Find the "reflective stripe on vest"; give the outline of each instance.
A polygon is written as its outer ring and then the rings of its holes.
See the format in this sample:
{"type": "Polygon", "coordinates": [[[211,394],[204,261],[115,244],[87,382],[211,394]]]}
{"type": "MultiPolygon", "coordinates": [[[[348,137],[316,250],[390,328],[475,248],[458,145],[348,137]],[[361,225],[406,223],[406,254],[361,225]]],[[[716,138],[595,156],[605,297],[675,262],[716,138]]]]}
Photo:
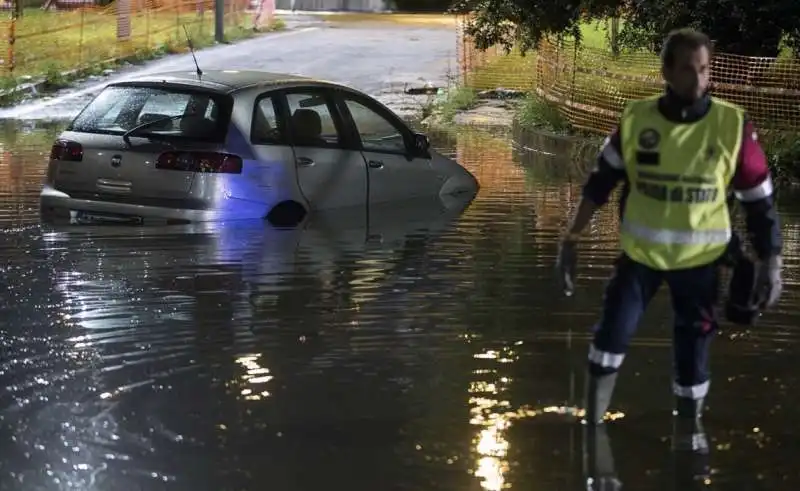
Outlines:
{"type": "Polygon", "coordinates": [[[636,224],[629,221],[622,222],[622,232],[650,242],[660,244],[687,244],[694,245],[728,243],[732,237],[732,233],[730,229],[720,229],[689,231],[680,231],[665,229],[659,229],[647,227],[640,224],[636,224]]]}
{"type": "Polygon", "coordinates": [[[724,253],[732,235],[727,199],[728,188],[736,169],[744,127],[744,110],[713,97],[708,115],[693,123],[675,123],[668,120],[658,111],[658,96],[628,103],[623,113],[620,126],[622,162],[629,184],[622,223],[621,238],[622,249],[633,260],[657,270],[671,270],[695,267],[711,263],[724,253]]]}

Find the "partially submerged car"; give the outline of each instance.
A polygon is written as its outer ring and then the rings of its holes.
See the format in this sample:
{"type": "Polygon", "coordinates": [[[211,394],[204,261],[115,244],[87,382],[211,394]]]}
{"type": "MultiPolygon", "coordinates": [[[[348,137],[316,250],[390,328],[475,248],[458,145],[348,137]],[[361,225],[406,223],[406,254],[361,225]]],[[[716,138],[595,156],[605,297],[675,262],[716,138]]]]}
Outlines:
{"type": "Polygon", "coordinates": [[[290,75],[251,71],[222,70],[204,73],[201,78],[194,71],[161,73],[109,85],[80,112],[52,146],[47,177],[40,198],[43,221],[67,217],[72,223],[99,221],[147,222],[153,219],[174,223],[266,218],[275,223],[291,224],[302,221],[307,213],[396,202],[411,199],[477,193],[478,184],[474,176],[456,162],[433,151],[426,136],[415,132],[387,107],[363,93],[341,85],[290,75]]]}

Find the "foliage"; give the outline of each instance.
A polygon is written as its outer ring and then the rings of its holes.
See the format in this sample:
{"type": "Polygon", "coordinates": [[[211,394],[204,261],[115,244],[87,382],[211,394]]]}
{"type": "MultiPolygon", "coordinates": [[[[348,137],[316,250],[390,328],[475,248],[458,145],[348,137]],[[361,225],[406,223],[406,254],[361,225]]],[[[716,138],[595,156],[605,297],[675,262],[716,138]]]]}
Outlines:
{"type": "Polygon", "coordinates": [[[623,14],[624,23],[620,35],[620,41],[623,46],[630,48],[646,47],[655,51],[659,50],[665,36],[672,29],[683,27],[692,27],[707,33],[715,43],[715,49],[723,52],[751,56],[778,57],[784,41],[797,52],[800,40],[800,3],[793,0],[763,0],[759,2],[742,2],[734,0],[674,0],[666,2],[662,0],[641,0],[636,2],[635,7],[627,10],[623,14]]]}
{"type": "Polygon", "coordinates": [[[523,101],[516,112],[515,117],[518,125],[523,128],[533,129],[532,128],[545,130],[563,134],[569,132],[570,128],[569,122],[563,117],[557,105],[546,100],[535,94],[529,94],[523,101]]]}
{"type": "Polygon", "coordinates": [[[602,19],[615,12],[623,2],[619,0],[457,0],[452,9],[455,13],[472,13],[464,31],[475,40],[476,46],[480,49],[486,49],[494,45],[500,45],[509,50],[513,47],[518,47],[523,54],[529,50],[535,48],[542,39],[548,36],[570,36],[581,41],[581,23],[587,19],[602,19]]]}
{"type": "Polygon", "coordinates": [[[765,0],[758,2],[742,2],[738,0],[640,0],[633,2],[614,0],[457,0],[453,8],[457,13],[470,13],[471,17],[466,26],[466,33],[474,39],[477,47],[482,50],[497,44],[508,49],[515,45],[524,52],[536,47],[543,38],[553,36],[557,38],[572,37],[580,43],[582,39],[581,23],[618,16],[621,20],[617,42],[622,49],[637,50],[644,48],[657,52],[667,34],[675,28],[692,27],[707,33],[714,40],[716,49],[729,53],[751,56],[777,57],[783,44],[800,56],[800,3],[795,0],[765,0]]]}
{"type": "Polygon", "coordinates": [[[794,57],[800,59],[800,23],[796,23],[794,27],[787,31],[784,41],[785,46],[792,51],[794,57]]]}
{"type": "Polygon", "coordinates": [[[477,99],[475,92],[469,88],[463,87],[456,87],[448,92],[446,98],[439,103],[435,109],[440,115],[443,122],[451,122],[459,111],[468,110],[475,106],[477,99]]]}
{"type": "Polygon", "coordinates": [[[795,133],[774,131],[763,131],[761,134],[761,142],[766,154],[770,168],[776,179],[780,182],[796,182],[800,181],[800,135],[795,133]]]}

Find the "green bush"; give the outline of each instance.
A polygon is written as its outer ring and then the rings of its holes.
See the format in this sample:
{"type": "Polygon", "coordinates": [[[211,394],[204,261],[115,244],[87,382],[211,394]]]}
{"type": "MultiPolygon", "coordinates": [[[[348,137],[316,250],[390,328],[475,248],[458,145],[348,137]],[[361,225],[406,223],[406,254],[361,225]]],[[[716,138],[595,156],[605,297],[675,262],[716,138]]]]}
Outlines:
{"type": "Polygon", "coordinates": [[[477,99],[476,93],[472,89],[465,87],[456,87],[448,92],[445,99],[435,105],[433,110],[439,113],[443,122],[451,122],[459,111],[468,110],[475,106],[477,99]]]}
{"type": "Polygon", "coordinates": [[[562,115],[557,105],[535,94],[529,94],[520,105],[515,116],[516,123],[523,129],[540,129],[558,133],[567,133],[570,128],[569,122],[562,115]]]}
{"type": "Polygon", "coordinates": [[[767,131],[762,133],[762,144],[764,148],[770,168],[775,179],[780,183],[796,182],[800,181],[800,134],[789,132],[771,132],[767,131]]]}

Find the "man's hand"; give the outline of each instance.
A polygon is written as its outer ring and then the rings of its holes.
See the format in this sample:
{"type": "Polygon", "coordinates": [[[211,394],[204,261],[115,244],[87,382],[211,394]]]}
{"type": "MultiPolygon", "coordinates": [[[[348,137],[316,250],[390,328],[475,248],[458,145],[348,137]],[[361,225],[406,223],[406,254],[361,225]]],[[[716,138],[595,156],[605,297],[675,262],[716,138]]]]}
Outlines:
{"type": "Polygon", "coordinates": [[[574,292],[574,284],[577,260],[576,241],[573,237],[566,237],[560,242],[557,262],[556,264],[557,274],[563,291],[566,296],[572,296],[574,292]]]}
{"type": "Polygon", "coordinates": [[[781,269],[782,269],[782,256],[773,256],[766,260],[756,263],[755,280],[753,295],[751,301],[751,305],[760,309],[765,309],[773,307],[778,302],[782,289],[781,269]]]}

